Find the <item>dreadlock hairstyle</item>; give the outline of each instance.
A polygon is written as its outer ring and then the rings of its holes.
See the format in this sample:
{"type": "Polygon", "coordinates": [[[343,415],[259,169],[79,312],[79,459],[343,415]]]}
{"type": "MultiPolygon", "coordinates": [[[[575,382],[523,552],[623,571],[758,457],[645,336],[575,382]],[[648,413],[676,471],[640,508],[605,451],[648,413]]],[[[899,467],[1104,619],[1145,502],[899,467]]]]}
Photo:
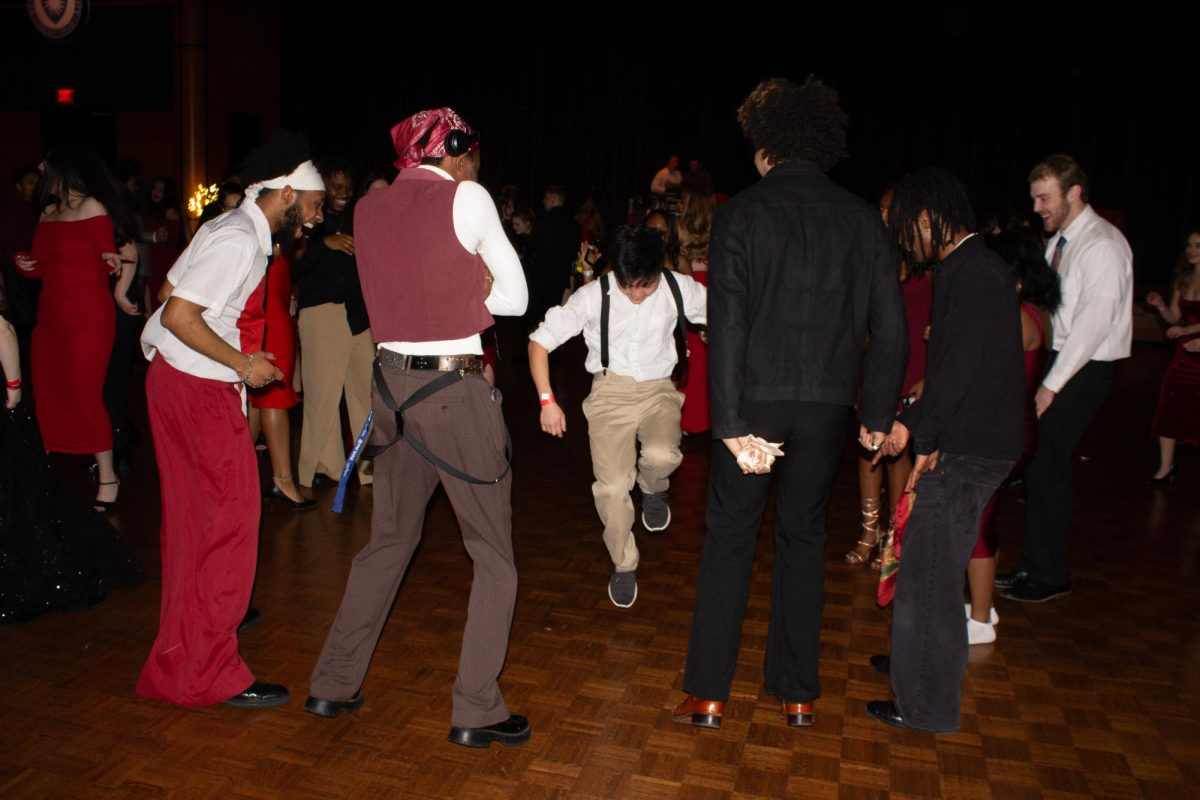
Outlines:
{"type": "Polygon", "coordinates": [[[254,149],[235,170],[245,186],[290,174],[302,163],[311,159],[309,144],[306,137],[281,128],[276,130],[267,142],[254,149]]]}
{"type": "Polygon", "coordinates": [[[846,155],[846,129],[848,118],[840,106],[837,91],[811,76],[802,85],[780,78],[763,81],[750,93],[737,110],[737,119],[743,133],[752,143],[756,151],[761,150],[773,164],[802,160],[814,162],[822,171],[827,171],[846,155]]]}
{"type": "Polygon", "coordinates": [[[931,225],[931,248],[926,262],[919,265],[914,257],[907,260],[910,272],[917,273],[937,262],[937,255],[942,248],[952,244],[955,235],[960,229],[975,230],[976,219],[964,185],[949,170],[933,167],[925,167],[909,173],[896,185],[888,212],[890,232],[904,250],[911,253],[919,240],[918,221],[923,211],[928,213],[931,225]]]}
{"type": "Polygon", "coordinates": [[[989,247],[1014,269],[1014,280],[1019,286],[1019,296],[1022,301],[1028,302],[1052,314],[1061,303],[1061,291],[1058,273],[1049,267],[1045,259],[1044,250],[1040,237],[1028,231],[1011,231],[989,236],[986,241],[989,247]]]}

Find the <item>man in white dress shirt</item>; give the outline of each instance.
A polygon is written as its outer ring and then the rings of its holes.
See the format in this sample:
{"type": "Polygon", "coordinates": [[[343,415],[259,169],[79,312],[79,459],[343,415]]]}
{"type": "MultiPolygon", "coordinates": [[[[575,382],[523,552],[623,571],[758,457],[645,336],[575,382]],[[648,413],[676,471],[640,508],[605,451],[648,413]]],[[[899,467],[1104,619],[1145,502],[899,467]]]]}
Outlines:
{"type": "Polygon", "coordinates": [[[686,357],[686,346],[681,344],[680,310],[691,323],[706,324],[706,289],[689,276],[663,272],[663,243],[659,232],[639,227],[622,227],[615,233],[611,273],[575,292],[564,305],[550,309],[540,327],[531,334],[529,348],[530,370],[541,399],[541,427],[546,433],[561,437],[566,432],[566,419],[553,394],[549,376],[549,353],[582,331],[588,350],[585,367],[594,377],[591,392],[582,404],[588,423],[594,475],[593,493],[613,567],[608,592],[613,604],[626,609],[636,602],[639,554],[632,530],[635,515],[630,493],[636,480],[643,494],[642,524],[649,531],[663,531],[671,522],[667,494],[670,476],[682,461],[680,419],[683,397],[672,381],[672,373],[686,357]],[[603,328],[607,304],[607,338],[603,328]]]}
{"type": "Polygon", "coordinates": [[[1034,399],[1039,420],[1037,450],[1026,472],[1027,512],[1021,559],[1017,567],[995,579],[1006,598],[1027,602],[1040,602],[1068,594],[1071,588],[1067,549],[1071,515],[1071,454],[1111,389],[1114,361],[1130,356],[1132,333],[1132,252],[1123,234],[1088,206],[1088,180],[1082,169],[1070,156],[1053,155],[1038,164],[1029,175],[1030,195],[1048,233],[1054,233],[1047,246],[1046,258],[1059,274],[1063,300],[1052,320],[1052,360],[1034,399]]]}

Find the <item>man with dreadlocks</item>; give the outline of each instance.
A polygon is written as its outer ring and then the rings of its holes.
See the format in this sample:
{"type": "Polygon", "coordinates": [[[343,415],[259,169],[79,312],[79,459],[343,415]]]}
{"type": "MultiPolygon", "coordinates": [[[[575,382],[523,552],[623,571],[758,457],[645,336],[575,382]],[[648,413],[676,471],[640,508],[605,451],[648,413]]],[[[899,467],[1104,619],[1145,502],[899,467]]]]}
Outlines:
{"type": "Polygon", "coordinates": [[[700,566],[684,684],[689,696],[674,712],[675,721],[719,728],[734,672],[758,532],[772,482],[768,469],[780,451],[764,439],[783,444],[778,483],[772,608],[764,671],[766,690],[783,701],[783,716],[791,727],[813,725],[813,702],[820,694],[818,667],[827,504],[843,446],[846,419],[862,379],[861,440],[877,447],[891,427],[907,356],[907,333],[894,244],[888,240],[877,210],[830,181],[824,173],[844,155],[846,118],[834,90],[811,78],[802,85],[778,78],[759,84],[738,109],[738,122],[755,149],[754,162],[763,180],[717,209],[710,244],[709,332],[710,404],[714,442],[707,507],[707,532],[700,566]]]}
{"type": "Polygon", "coordinates": [[[511,539],[511,471],[499,393],[481,376],[481,332],[493,324],[493,314],[519,316],[526,310],[528,294],[520,262],[506,236],[490,194],[476,181],[479,169],[479,137],[454,110],[444,107],[419,112],[391,129],[400,171],[392,185],[363,197],[354,212],[355,252],[372,334],[379,347],[373,369],[373,409],[376,446],[371,539],[353,560],[342,603],[312,675],[307,711],[327,718],[354,711],[363,704],[362,683],[402,578],[421,537],[426,505],[440,482],[455,512],[474,570],[457,675],[452,694],[450,742],[469,747],[524,744],[531,735],[527,718],[509,713],[498,684],[508,644],[518,581],[511,539]]]}
{"type": "Polygon", "coordinates": [[[249,603],[256,564],[261,507],[257,468],[245,411],[245,387],[258,388],[282,376],[263,350],[265,277],[273,236],[291,241],[320,219],[325,185],[309,157],[305,138],[280,130],[267,143],[252,153],[238,171],[248,183],[242,206],[202,226],[167,276],[168,301],[148,320],[141,339],[145,356],[151,361],[146,378],[148,407],[161,483],[162,604],[159,631],[136,688],[140,695],[188,706],[205,706],[220,702],[258,709],[284,704],[291,697],[286,687],[257,681],[239,656],[236,632],[249,603]]]}
{"type": "Polygon", "coordinates": [[[889,211],[889,226],[912,264],[933,263],[934,292],[924,394],[897,420],[882,449],[885,454],[899,453],[911,438],[916,459],[905,491],[911,494],[920,482],[905,533],[902,562],[895,592],[890,656],[872,656],[872,667],[890,674],[895,700],[868,702],[867,714],[889,725],[947,733],[959,729],[960,687],[969,648],[962,607],[962,577],[976,542],[983,509],[1021,453],[1025,388],[1020,310],[1012,269],[973,232],[976,222],[965,187],[947,170],[926,167],[907,176],[897,185],[889,211]]]}

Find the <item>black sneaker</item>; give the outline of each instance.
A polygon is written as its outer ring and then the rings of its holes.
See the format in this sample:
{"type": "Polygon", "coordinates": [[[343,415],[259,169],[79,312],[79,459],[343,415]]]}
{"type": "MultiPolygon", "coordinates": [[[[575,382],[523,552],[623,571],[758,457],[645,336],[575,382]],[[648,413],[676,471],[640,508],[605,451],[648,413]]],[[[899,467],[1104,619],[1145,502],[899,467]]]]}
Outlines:
{"type": "Polygon", "coordinates": [[[614,570],[610,578],[608,593],[611,601],[620,608],[629,608],[636,602],[637,593],[636,571],[618,572],[614,570]]]}
{"type": "Polygon", "coordinates": [[[1011,600],[1033,603],[1039,603],[1071,594],[1071,586],[1069,582],[1061,585],[1053,585],[1041,583],[1028,578],[1003,592],[1001,596],[1011,600]]]}
{"type": "Polygon", "coordinates": [[[643,493],[641,521],[648,532],[657,532],[667,529],[671,520],[671,514],[668,502],[668,496],[667,491],[655,493],[643,493]]]}
{"type": "Polygon", "coordinates": [[[994,581],[994,586],[998,588],[1008,589],[1026,580],[1029,574],[1027,570],[1018,566],[1006,572],[996,574],[994,581]]]}

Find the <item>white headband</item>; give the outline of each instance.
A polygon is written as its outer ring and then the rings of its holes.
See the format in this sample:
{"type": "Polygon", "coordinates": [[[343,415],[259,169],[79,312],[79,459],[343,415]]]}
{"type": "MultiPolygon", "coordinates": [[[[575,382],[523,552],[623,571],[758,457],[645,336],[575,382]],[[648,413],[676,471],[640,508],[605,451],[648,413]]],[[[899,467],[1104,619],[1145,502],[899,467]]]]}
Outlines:
{"type": "Polygon", "coordinates": [[[280,189],[289,186],[298,191],[325,191],[325,186],[319,171],[311,161],[305,161],[296,168],[292,173],[265,181],[254,183],[246,188],[244,194],[244,202],[254,202],[263,189],[280,189]]]}

